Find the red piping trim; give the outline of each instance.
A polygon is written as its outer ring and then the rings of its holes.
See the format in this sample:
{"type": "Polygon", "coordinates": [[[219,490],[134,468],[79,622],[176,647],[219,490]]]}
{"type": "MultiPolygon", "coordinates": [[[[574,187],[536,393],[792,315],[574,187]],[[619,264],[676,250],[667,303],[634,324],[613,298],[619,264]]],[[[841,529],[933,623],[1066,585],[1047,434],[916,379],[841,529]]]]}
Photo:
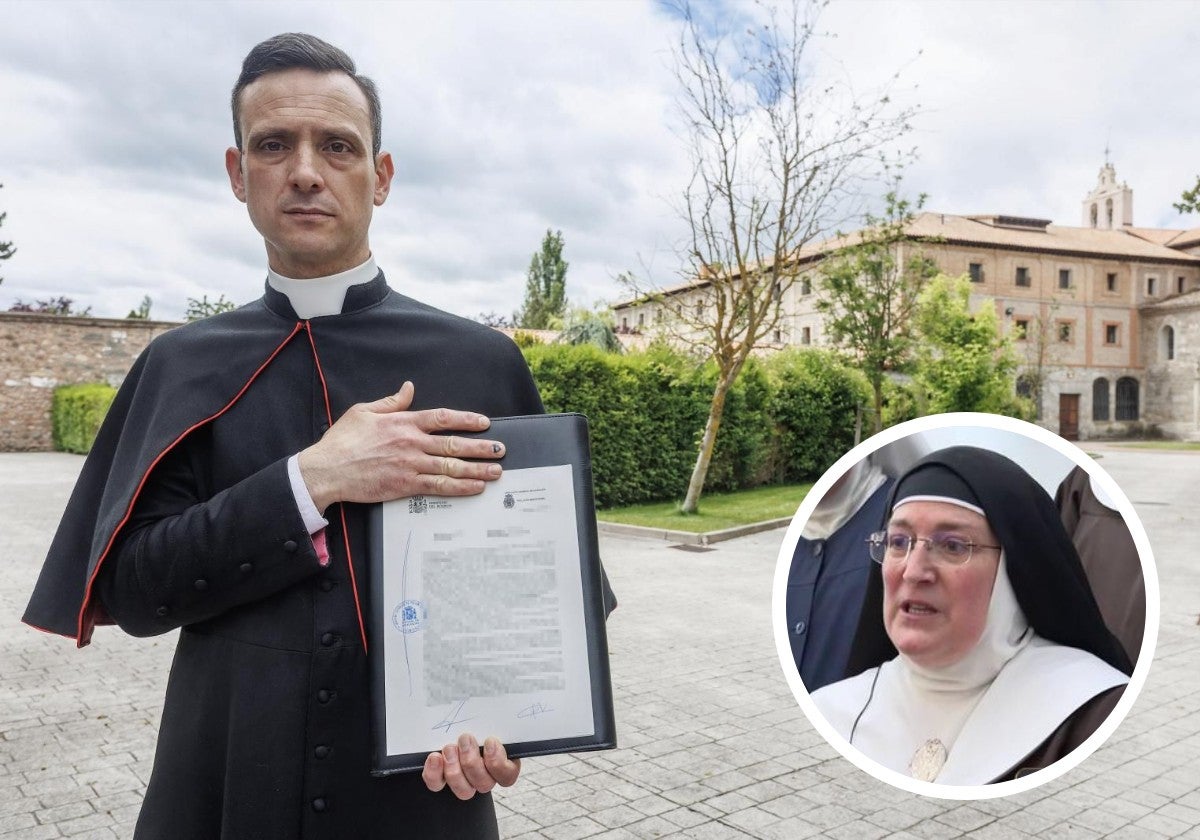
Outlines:
{"type": "MultiPolygon", "coordinates": [[[[364,649],[364,654],[368,652],[368,644],[359,596],[349,540],[344,505],[339,502],[339,509],[349,574],[352,586],[357,618],[364,649]]],[[[322,388],[328,424],[332,425],[334,421],[327,386],[309,321],[305,321],[303,325],[308,337],[313,354],[315,365],[322,388]]]]}
{"type": "Polygon", "coordinates": [[[63,633],[59,631],[51,630],[32,623],[26,619],[22,619],[22,622],[31,628],[40,632],[61,637],[75,639],[75,637],[68,633],[63,633]]]}
{"type": "Polygon", "coordinates": [[[96,566],[88,580],[82,605],[79,613],[78,624],[77,646],[82,647],[90,642],[91,631],[94,627],[94,621],[90,621],[95,611],[95,605],[92,601],[92,589],[94,582],[118,535],[129,519],[142,490],[150,474],[160,461],[193,431],[213,421],[225,413],[240,399],[255,380],[300,330],[303,325],[298,322],[293,330],[288,335],[256,370],[231,400],[217,412],[191,426],[183,432],[152,461],[140,480],[130,501],[124,516],[115,528],[97,561],[96,566]]]}

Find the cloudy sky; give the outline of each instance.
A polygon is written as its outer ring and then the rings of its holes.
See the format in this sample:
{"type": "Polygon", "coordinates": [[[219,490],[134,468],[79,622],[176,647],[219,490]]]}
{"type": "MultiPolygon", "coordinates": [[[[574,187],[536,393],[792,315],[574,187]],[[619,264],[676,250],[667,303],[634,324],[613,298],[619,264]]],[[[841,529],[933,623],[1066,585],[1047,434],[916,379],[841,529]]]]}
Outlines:
{"type": "MultiPolygon", "coordinates": [[[[346,49],[383,90],[384,146],[393,152],[398,170],[391,197],[375,216],[371,247],[395,288],[459,314],[510,313],[521,304],[525,270],[547,227],[564,231],[569,297],[578,304],[621,298],[615,275],[631,268],[666,284],[677,280],[680,224],[671,207],[687,176],[681,143],[670,127],[670,47],[679,23],[665,6],[649,2],[290,3],[5,2],[0,42],[0,210],[9,212],[0,238],[15,241],[19,254],[0,266],[0,310],[15,301],[67,295],[101,315],[122,316],[149,294],[155,318],[179,318],[189,297],[224,295],[240,303],[259,295],[266,262],[262,244],[229,191],[222,154],[231,141],[227,97],[245,52],[255,43],[282,30],[311,31],[346,49]]],[[[901,98],[924,109],[909,139],[921,154],[904,179],[907,188],[929,194],[928,208],[948,212],[1006,212],[1080,224],[1080,201],[1095,183],[1107,144],[1118,173],[1134,189],[1136,225],[1193,228],[1200,218],[1180,216],[1169,206],[1200,172],[1200,1],[1084,2],[882,2],[835,0],[820,21],[827,33],[813,52],[814,69],[870,90],[901,70],[901,98]]],[[[732,15],[734,6],[711,4],[713,16],[732,15]]]]}

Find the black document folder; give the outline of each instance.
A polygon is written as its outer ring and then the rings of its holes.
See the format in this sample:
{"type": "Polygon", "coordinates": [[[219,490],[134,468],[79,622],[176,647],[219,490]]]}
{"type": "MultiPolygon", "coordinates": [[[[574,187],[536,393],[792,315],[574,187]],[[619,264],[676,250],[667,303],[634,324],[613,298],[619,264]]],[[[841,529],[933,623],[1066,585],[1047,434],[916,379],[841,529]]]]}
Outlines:
{"type": "MultiPolygon", "coordinates": [[[[506,510],[538,510],[563,502],[540,490],[506,492],[501,483],[490,484],[471,509],[447,497],[418,497],[374,506],[371,517],[371,601],[369,615],[373,776],[421,769],[428,754],[468,731],[481,741],[490,734],[500,737],[511,757],[615,748],[616,740],[605,619],[614,602],[599,560],[587,419],[578,413],[493,418],[488,431],[464,436],[502,441],[506,450],[500,462],[507,478],[555,473],[555,486],[566,486],[565,466],[569,468],[578,552],[578,570],[553,565],[571,561],[575,546],[537,553],[537,546],[554,544],[533,529],[516,530],[527,545],[511,550],[477,546],[464,537],[462,549],[442,549],[478,523],[453,508],[455,504],[474,512],[486,502],[487,515],[503,523],[506,510]],[[554,660],[553,629],[548,637],[545,625],[559,623],[561,675],[552,668],[530,675],[505,664],[526,655],[520,648],[476,655],[498,637],[511,645],[530,638],[529,659],[554,660]],[[569,597],[558,597],[551,589],[531,595],[518,592],[505,602],[510,580],[527,580],[548,586],[550,568],[569,597]],[[542,700],[541,686],[549,697],[571,698],[572,720],[584,719],[590,701],[590,722],[574,725],[556,718],[555,700],[542,700]],[[499,718],[521,734],[511,741],[501,733],[473,728],[499,718]],[[491,685],[496,697],[473,697],[462,683],[491,685]],[[510,672],[517,673],[515,690],[509,692],[504,681],[510,672]],[[478,624],[461,633],[466,616],[478,624]],[[414,544],[428,546],[423,552],[408,548],[414,544]],[[430,584],[428,568],[440,575],[430,584]],[[530,560],[520,552],[532,544],[530,560]],[[409,749],[423,739],[438,739],[409,749]],[[503,626],[494,633],[489,621],[503,626]],[[455,569],[471,569],[460,577],[455,569]],[[539,737],[543,725],[549,737],[539,737]]],[[[570,534],[560,521],[553,533],[570,534]]],[[[490,538],[504,529],[482,531],[490,538]]]]}

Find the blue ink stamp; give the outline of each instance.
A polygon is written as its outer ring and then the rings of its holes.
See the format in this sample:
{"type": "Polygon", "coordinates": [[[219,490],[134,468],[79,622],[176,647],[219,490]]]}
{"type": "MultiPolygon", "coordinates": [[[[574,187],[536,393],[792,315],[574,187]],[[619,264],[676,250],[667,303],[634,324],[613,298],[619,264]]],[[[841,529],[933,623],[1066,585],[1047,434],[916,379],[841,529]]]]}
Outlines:
{"type": "Polygon", "coordinates": [[[505,509],[512,509],[515,505],[515,501],[514,496],[510,493],[506,493],[503,499],[503,505],[505,509]]]}
{"type": "Polygon", "coordinates": [[[410,634],[422,630],[427,620],[427,610],[420,600],[405,600],[396,607],[392,614],[392,625],[403,634],[410,634]]]}

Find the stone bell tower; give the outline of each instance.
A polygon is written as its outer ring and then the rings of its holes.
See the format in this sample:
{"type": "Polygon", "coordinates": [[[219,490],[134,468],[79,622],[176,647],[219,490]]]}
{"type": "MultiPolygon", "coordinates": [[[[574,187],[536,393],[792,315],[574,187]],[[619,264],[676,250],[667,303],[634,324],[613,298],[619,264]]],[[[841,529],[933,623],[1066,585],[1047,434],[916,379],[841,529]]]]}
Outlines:
{"type": "Polygon", "coordinates": [[[1133,204],[1132,191],[1125,182],[1118,183],[1114,167],[1108,159],[1108,152],[1106,148],[1105,162],[1100,171],[1097,185],[1084,200],[1082,206],[1082,226],[1099,229],[1119,229],[1123,226],[1131,226],[1133,222],[1133,204]]]}

